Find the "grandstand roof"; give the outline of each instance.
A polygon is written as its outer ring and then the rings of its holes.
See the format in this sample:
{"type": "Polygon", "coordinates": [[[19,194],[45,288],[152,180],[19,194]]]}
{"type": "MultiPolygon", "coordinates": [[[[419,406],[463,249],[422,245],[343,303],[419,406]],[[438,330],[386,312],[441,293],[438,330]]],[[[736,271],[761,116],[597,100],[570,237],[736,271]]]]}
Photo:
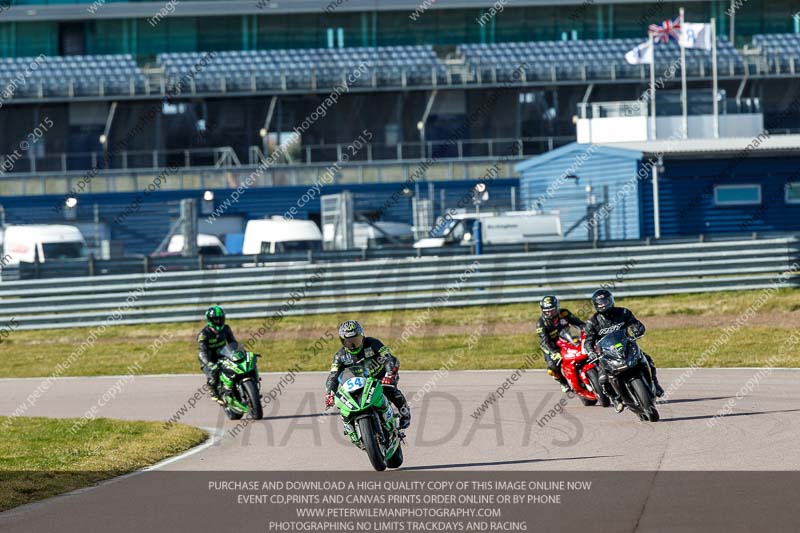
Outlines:
{"type": "MultiPolygon", "coordinates": [[[[422,0],[267,0],[259,3],[253,0],[197,1],[198,0],[180,2],[180,16],[219,16],[223,11],[225,15],[305,13],[321,12],[330,4],[338,11],[405,11],[412,12],[422,5],[422,0]]],[[[50,20],[75,20],[97,18],[150,17],[165,5],[163,1],[115,2],[105,4],[93,14],[87,13],[86,4],[32,4],[14,5],[3,14],[3,21],[50,20]]],[[[484,0],[449,0],[445,2],[430,3],[428,9],[488,8],[492,5],[484,0]]],[[[513,7],[530,6],[578,5],[584,4],[590,5],[584,0],[513,0],[513,7]]],[[[595,0],[590,4],[615,4],[642,3],[634,0],[595,0]]],[[[701,0],[686,0],[687,4],[701,0]]]]}
{"type": "Polygon", "coordinates": [[[669,139],[650,141],[597,143],[604,147],[632,150],[647,154],[684,155],[701,157],[744,152],[746,150],[766,154],[778,152],[783,153],[800,153],[800,135],[770,135],[766,132],[757,139],[753,137],[709,139],[669,139]]]}

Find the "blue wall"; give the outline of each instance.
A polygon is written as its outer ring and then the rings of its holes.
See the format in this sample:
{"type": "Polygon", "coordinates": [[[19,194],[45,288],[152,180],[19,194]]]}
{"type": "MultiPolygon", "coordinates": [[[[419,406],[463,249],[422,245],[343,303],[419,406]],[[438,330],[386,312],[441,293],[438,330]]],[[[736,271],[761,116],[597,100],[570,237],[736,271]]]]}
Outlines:
{"type": "MultiPolygon", "coordinates": [[[[800,230],[800,204],[785,204],[784,196],[785,184],[790,181],[800,182],[800,158],[778,157],[752,157],[738,161],[734,158],[681,160],[665,158],[665,171],[659,175],[661,237],[718,233],[739,233],[800,230]],[[723,207],[714,205],[713,185],[762,184],[762,206],[733,206],[723,207]]],[[[642,183],[641,201],[642,211],[642,231],[644,236],[654,235],[652,185],[649,179],[642,183]]]]}
{"type": "MultiPolygon", "coordinates": [[[[800,182],[800,157],[765,157],[752,155],[748,158],[725,157],[701,159],[681,159],[667,155],[664,159],[664,170],[659,175],[661,237],[692,236],[702,234],[800,231],[800,204],[786,204],[785,187],[787,182],[800,182]],[[714,185],[761,184],[763,204],[750,206],[715,206],[713,193],[714,185]]],[[[536,208],[535,203],[544,196],[544,201],[540,207],[546,211],[560,210],[564,231],[586,214],[586,184],[592,185],[598,201],[602,201],[602,186],[609,185],[609,201],[614,207],[608,216],[610,229],[607,236],[604,222],[599,223],[600,239],[635,239],[654,236],[652,176],[649,167],[643,164],[642,154],[636,151],[577,144],[573,143],[519,164],[516,168],[521,173],[520,192],[523,205],[528,209],[536,208]],[[580,178],[577,183],[571,179],[566,180],[558,187],[554,186],[565,172],[572,173],[580,178]],[[625,183],[630,183],[630,195],[624,192],[625,183]],[[554,191],[552,195],[547,194],[548,186],[554,191]]],[[[587,232],[582,225],[566,238],[580,240],[587,239],[587,232]]]]}
{"type": "MultiPolygon", "coordinates": [[[[158,191],[146,197],[140,208],[121,224],[111,224],[141,193],[84,194],[79,196],[78,215],[80,223],[93,221],[94,204],[98,204],[100,221],[111,225],[111,239],[124,241],[126,253],[150,254],[168,232],[172,222],[179,215],[179,200],[191,197],[199,198],[202,193],[198,191],[158,191]]],[[[309,190],[308,186],[289,187],[253,188],[241,195],[240,199],[223,216],[240,216],[247,219],[283,214],[298,202],[299,198],[309,190]]],[[[6,221],[10,224],[33,223],[64,223],[64,216],[53,211],[53,206],[63,202],[63,195],[46,196],[2,197],[0,201],[6,211],[6,221]]],[[[360,212],[377,212],[404,183],[381,183],[377,184],[332,184],[324,187],[320,194],[333,194],[347,190],[353,192],[355,211],[360,212]]],[[[476,185],[474,180],[434,181],[435,214],[439,214],[443,209],[440,203],[440,190],[445,190],[445,203],[447,207],[455,206],[459,198],[476,185]]],[[[497,178],[490,183],[492,203],[506,207],[511,203],[510,198],[512,187],[518,188],[519,180],[512,178],[497,178]]],[[[401,198],[386,210],[381,220],[412,223],[411,199],[401,198]]],[[[314,199],[298,210],[297,219],[308,218],[310,213],[320,214],[320,198],[316,194],[314,199]]],[[[233,189],[214,190],[217,206],[233,193],[233,189]]],[[[418,182],[420,197],[427,197],[428,182],[418,182]]]]}
{"type": "MultiPolygon", "coordinates": [[[[640,156],[639,152],[572,143],[519,164],[516,168],[521,174],[520,183],[520,195],[523,206],[527,209],[540,209],[546,212],[556,210],[560,212],[562,228],[565,233],[587,213],[587,194],[584,187],[591,185],[598,202],[603,202],[604,185],[608,187],[608,200],[614,207],[608,214],[608,232],[603,215],[598,226],[600,239],[640,239],[641,225],[639,215],[640,182],[636,179],[640,156]],[[566,173],[576,175],[580,179],[559,179],[566,173]],[[623,191],[626,182],[630,184],[627,192],[623,191]]],[[[587,240],[588,231],[582,223],[565,238],[571,240],[587,240]]]]}

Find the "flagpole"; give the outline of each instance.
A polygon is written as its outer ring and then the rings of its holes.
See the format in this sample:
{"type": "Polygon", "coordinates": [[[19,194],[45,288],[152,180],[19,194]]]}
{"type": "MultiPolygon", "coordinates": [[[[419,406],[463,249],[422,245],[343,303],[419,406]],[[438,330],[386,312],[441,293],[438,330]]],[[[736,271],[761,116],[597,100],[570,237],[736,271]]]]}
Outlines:
{"type": "Polygon", "coordinates": [[[656,92],[655,79],[655,43],[654,36],[650,33],[649,38],[651,52],[650,73],[650,109],[651,111],[650,134],[651,141],[657,139],[656,116],[656,97],[655,90],[656,92]]]}
{"type": "Polygon", "coordinates": [[[719,138],[720,134],[719,127],[718,88],[717,48],[716,23],[716,18],[711,18],[711,29],[712,51],[712,79],[713,93],[712,97],[713,113],[713,128],[714,138],[719,138]]]}
{"type": "MultiPolygon", "coordinates": [[[[688,103],[686,77],[686,61],[685,48],[681,45],[679,40],[680,51],[681,55],[682,92],[681,94],[682,102],[682,117],[683,137],[688,139],[688,103]]],[[[681,29],[683,32],[684,20],[684,8],[680,7],[679,14],[681,29]]]]}

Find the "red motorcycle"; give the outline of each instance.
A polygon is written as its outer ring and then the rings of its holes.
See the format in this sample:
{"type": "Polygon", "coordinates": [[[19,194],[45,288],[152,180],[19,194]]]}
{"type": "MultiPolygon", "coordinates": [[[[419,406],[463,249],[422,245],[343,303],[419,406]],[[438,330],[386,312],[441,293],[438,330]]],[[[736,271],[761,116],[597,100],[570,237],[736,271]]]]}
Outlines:
{"type": "Polygon", "coordinates": [[[594,361],[590,359],[583,349],[583,343],[586,335],[581,331],[580,340],[575,340],[569,332],[563,331],[556,342],[562,357],[561,372],[568,381],[572,389],[579,397],[584,406],[596,405],[599,399],[601,406],[606,407],[610,406],[610,400],[602,391],[600,384],[599,371],[594,361]]]}

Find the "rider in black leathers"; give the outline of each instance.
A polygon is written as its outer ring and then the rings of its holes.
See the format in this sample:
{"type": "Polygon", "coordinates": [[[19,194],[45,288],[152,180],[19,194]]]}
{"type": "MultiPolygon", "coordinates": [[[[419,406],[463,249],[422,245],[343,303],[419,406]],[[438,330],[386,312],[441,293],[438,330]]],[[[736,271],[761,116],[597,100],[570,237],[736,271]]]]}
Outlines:
{"type": "Polygon", "coordinates": [[[536,324],[536,331],[540,341],[540,347],[544,355],[544,359],[551,374],[561,385],[562,391],[566,393],[571,390],[568,382],[561,372],[561,354],[556,342],[562,330],[567,329],[571,326],[584,327],[584,322],[574,315],[567,309],[561,309],[558,298],[553,295],[547,295],[542,298],[540,302],[541,315],[536,324]]]}
{"type": "Polygon", "coordinates": [[[397,388],[399,365],[399,361],[382,342],[374,338],[364,336],[363,329],[359,323],[351,319],[340,324],[338,333],[343,346],[334,356],[330,374],[326,381],[326,393],[325,398],[326,408],[334,404],[333,393],[337,387],[339,374],[347,367],[357,364],[365,364],[370,370],[370,374],[381,379],[384,394],[397,408],[400,414],[399,429],[405,429],[410,426],[411,415],[410,408],[402,392],[397,388]]]}
{"type": "Polygon", "coordinates": [[[221,398],[218,361],[219,357],[219,351],[227,345],[236,341],[231,329],[225,322],[225,312],[221,307],[216,305],[209,308],[205,313],[207,324],[197,336],[198,348],[198,358],[201,364],[201,368],[206,376],[211,398],[219,403],[224,404],[221,398]]]}
{"type": "MultiPolygon", "coordinates": [[[[633,336],[639,337],[645,333],[645,325],[637,319],[629,309],[621,307],[615,307],[613,295],[607,289],[601,289],[592,294],[592,302],[596,312],[585,324],[585,349],[587,353],[598,353],[596,342],[609,333],[619,330],[630,330],[633,336]]],[[[651,357],[642,350],[644,356],[650,367],[656,391],[658,397],[662,396],[664,392],[657,379],[656,368],[651,357]]],[[[624,408],[618,391],[613,387],[617,384],[612,383],[612,388],[606,387],[606,392],[614,399],[616,412],[621,412],[624,408]]],[[[601,370],[600,381],[604,384],[609,382],[607,375],[601,370]]]]}

